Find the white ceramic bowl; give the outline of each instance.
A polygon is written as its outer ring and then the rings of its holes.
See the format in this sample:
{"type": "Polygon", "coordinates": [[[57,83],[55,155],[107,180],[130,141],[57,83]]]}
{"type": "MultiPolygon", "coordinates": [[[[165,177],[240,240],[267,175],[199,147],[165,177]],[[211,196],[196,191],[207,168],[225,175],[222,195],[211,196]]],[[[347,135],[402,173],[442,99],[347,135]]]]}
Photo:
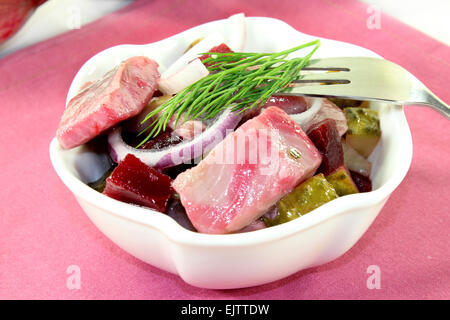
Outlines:
{"type": "MultiPolygon", "coordinates": [[[[247,287],[271,282],[288,276],[303,269],[323,264],[339,257],[352,247],[364,233],[376,217],[391,194],[400,183],[408,171],[412,156],[412,143],[410,131],[404,115],[402,105],[372,104],[380,112],[382,139],[369,159],[374,163],[372,176],[374,191],[341,197],[320,207],[304,216],[286,224],[248,233],[225,235],[214,235],[195,233],[183,228],[170,217],[155,211],[117,201],[93,190],[85,184],[87,179],[98,178],[102,171],[103,158],[87,151],[82,147],[66,151],[60,148],[56,139],[51,142],[50,150],[51,161],[58,175],[74,195],[93,223],[111,240],[128,253],[154,266],[178,275],[189,284],[199,287],[221,289],[247,287]]],[[[167,66],[180,55],[189,43],[215,29],[222,28],[223,19],[196,27],[164,40],[146,45],[122,45],[110,48],[94,56],[80,69],[69,90],[68,101],[85,81],[96,79],[128,56],[146,55],[167,66]]],[[[247,36],[245,51],[268,52],[286,49],[317,38],[299,32],[280,20],[268,18],[253,17],[246,18],[247,36]]],[[[347,56],[378,56],[371,51],[354,45],[321,38],[322,44],[314,57],[347,56]]]]}

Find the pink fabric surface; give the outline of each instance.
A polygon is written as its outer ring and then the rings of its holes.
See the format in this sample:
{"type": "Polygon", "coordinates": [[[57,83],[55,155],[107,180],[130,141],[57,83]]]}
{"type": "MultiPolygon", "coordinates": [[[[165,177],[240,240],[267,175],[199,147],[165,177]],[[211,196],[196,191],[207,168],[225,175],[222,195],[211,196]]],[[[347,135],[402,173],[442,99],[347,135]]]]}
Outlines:
{"type": "Polygon", "coordinates": [[[366,23],[369,16],[365,4],[350,0],[336,1],[329,0],[305,1],[266,0],[228,1],[197,0],[171,1],[137,1],[130,6],[88,25],[23,50],[0,60],[0,169],[0,299],[450,299],[449,226],[450,137],[448,133],[449,122],[428,108],[406,107],[406,115],[412,132],[414,152],[411,170],[362,239],[342,257],[325,265],[300,272],[282,280],[262,286],[236,290],[209,290],[193,287],[183,282],[178,276],[167,273],[140,261],[118,248],[93,225],[52,169],[47,147],[54,135],[64,107],[67,92],[74,75],[86,60],[96,53],[111,46],[124,43],[142,44],[157,41],[204,22],[221,19],[238,12],[245,12],[247,16],[268,16],[281,19],[302,32],[353,43],[366,47],[410,70],[445,101],[450,102],[450,48],[383,14],[381,18],[381,29],[368,29],[366,23]],[[78,265],[81,271],[81,290],[69,290],[66,285],[69,265],[78,265]],[[367,289],[367,267],[377,264],[381,271],[381,289],[367,289]]]}

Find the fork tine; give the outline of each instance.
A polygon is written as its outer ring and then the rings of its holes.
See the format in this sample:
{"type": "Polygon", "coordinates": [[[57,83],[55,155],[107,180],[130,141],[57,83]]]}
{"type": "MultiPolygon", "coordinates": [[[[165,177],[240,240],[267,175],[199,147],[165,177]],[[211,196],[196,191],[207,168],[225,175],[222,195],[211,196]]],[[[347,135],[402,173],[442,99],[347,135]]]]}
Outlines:
{"type": "Polygon", "coordinates": [[[332,72],[330,73],[320,73],[304,74],[300,76],[302,77],[298,80],[292,81],[295,82],[299,83],[306,82],[311,82],[325,80],[339,80],[341,81],[348,80],[348,76],[343,72],[332,72]]]}
{"type": "Polygon", "coordinates": [[[349,71],[349,65],[345,59],[346,58],[325,58],[323,59],[311,59],[308,63],[303,69],[304,70],[320,70],[341,71],[349,71]]]}
{"type": "Polygon", "coordinates": [[[450,119],[450,107],[437,97],[419,80],[409,72],[400,66],[394,63],[383,59],[370,57],[339,57],[337,58],[313,59],[308,64],[303,70],[325,70],[349,71],[345,73],[319,73],[304,75],[300,79],[293,82],[307,84],[300,86],[290,85],[290,91],[282,93],[286,95],[320,97],[337,97],[360,100],[366,100],[385,101],[404,104],[420,104],[429,106],[440,112],[450,119]],[[329,83],[329,85],[308,85],[307,83],[329,83]],[[347,82],[344,82],[342,78],[346,78],[347,82]]]}
{"type": "Polygon", "coordinates": [[[307,96],[328,97],[334,97],[336,96],[341,97],[345,97],[350,98],[359,96],[357,92],[353,92],[351,84],[332,84],[330,85],[318,85],[304,86],[292,87],[290,91],[282,94],[291,95],[302,95],[307,96]]]}

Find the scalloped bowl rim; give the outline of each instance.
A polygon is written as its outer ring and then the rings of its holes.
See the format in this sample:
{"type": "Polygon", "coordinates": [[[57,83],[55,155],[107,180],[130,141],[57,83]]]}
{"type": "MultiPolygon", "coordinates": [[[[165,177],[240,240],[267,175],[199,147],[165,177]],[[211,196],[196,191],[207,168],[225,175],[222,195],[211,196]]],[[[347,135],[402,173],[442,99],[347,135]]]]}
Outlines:
{"type": "MultiPolygon", "coordinates": [[[[160,212],[115,200],[96,191],[83,182],[68,170],[61,154],[66,151],[60,147],[55,136],[50,143],[50,156],[53,167],[60,178],[73,194],[105,212],[159,231],[174,243],[205,247],[239,247],[265,243],[277,240],[308,229],[329,219],[334,218],[350,210],[370,207],[382,201],[390,195],[402,181],[410,167],[412,156],[412,141],[406,120],[401,105],[392,112],[398,112],[397,119],[409,138],[405,143],[405,149],[409,152],[403,155],[403,163],[387,181],[378,188],[370,192],[354,194],[338,198],[315,209],[313,214],[309,214],[284,224],[251,232],[220,235],[196,233],[185,229],[170,217],[160,212]]],[[[144,45],[132,45],[134,47],[145,46],[157,46],[164,42],[174,40],[194,31],[199,28],[205,28],[213,24],[223,21],[223,19],[206,23],[182,32],[160,41],[144,45]]],[[[121,47],[127,47],[131,45],[119,45],[104,50],[96,55],[86,62],[75,77],[68,94],[67,102],[76,91],[76,83],[80,84],[80,72],[87,67],[88,63],[97,57],[103,55],[106,51],[121,47]]],[[[310,36],[296,30],[281,20],[263,17],[246,17],[246,21],[260,21],[281,24],[302,35],[310,36]]],[[[370,56],[380,56],[370,51],[370,56]]],[[[321,37],[314,37],[326,41],[331,41],[321,37]]]]}

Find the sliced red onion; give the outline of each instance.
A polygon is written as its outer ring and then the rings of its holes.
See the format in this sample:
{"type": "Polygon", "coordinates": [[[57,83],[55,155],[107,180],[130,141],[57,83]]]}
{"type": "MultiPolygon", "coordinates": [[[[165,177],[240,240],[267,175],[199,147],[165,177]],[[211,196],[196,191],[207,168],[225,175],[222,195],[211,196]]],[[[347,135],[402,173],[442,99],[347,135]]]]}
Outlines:
{"type": "Polygon", "coordinates": [[[236,127],[242,117],[241,115],[233,112],[227,108],[222,114],[220,114],[213,124],[208,127],[200,134],[194,137],[192,140],[178,144],[174,146],[159,150],[151,149],[147,150],[134,148],[124,142],[121,133],[121,128],[117,127],[110,132],[108,136],[108,142],[110,150],[110,156],[117,163],[123,160],[128,153],[132,154],[148,165],[157,168],[164,168],[190,162],[192,159],[196,159],[208,152],[221,141],[236,127]]]}
{"type": "Polygon", "coordinates": [[[305,111],[301,113],[295,114],[291,114],[290,117],[306,132],[311,125],[312,124],[311,122],[315,116],[321,108],[323,104],[323,99],[316,98],[318,99],[311,99],[312,103],[310,108],[309,108],[305,111]]]}
{"type": "Polygon", "coordinates": [[[344,158],[344,162],[347,168],[352,171],[356,172],[366,177],[370,177],[371,169],[371,164],[366,158],[361,155],[355,150],[344,142],[342,142],[343,152],[344,158]]]}
{"type": "Polygon", "coordinates": [[[245,17],[244,13],[239,13],[229,17],[225,22],[225,33],[227,37],[227,44],[229,48],[236,52],[242,52],[244,48],[246,37],[246,32],[245,17]]]}
{"type": "Polygon", "coordinates": [[[306,111],[296,114],[289,114],[302,128],[306,132],[315,124],[320,122],[326,119],[333,119],[336,123],[337,128],[340,136],[344,135],[348,128],[347,123],[346,117],[342,110],[329,100],[321,98],[315,98],[305,97],[306,104],[308,105],[308,109],[306,111]]]}
{"type": "Polygon", "coordinates": [[[209,73],[208,69],[204,66],[200,59],[197,58],[189,63],[185,66],[175,73],[168,77],[162,77],[159,82],[159,90],[167,95],[173,95],[181,91],[190,85],[203,78],[206,77],[209,73]]]}
{"type": "Polygon", "coordinates": [[[323,99],[323,104],[319,111],[316,114],[312,120],[310,126],[311,126],[326,119],[333,119],[336,123],[337,130],[340,136],[344,135],[348,129],[347,120],[345,115],[342,109],[335,105],[334,103],[327,99],[323,99]]]}
{"type": "Polygon", "coordinates": [[[161,76],[162,79],[167,78],[173,75],[179,71],[189,63],[195,59],[198,58],[200,53],[208,52],[212,48],[226,42],[225,38],[223,36],[220,32],[217,31],[212,33],[200,41],[194,46],[186,52],[171,65],[161,76]]]}

